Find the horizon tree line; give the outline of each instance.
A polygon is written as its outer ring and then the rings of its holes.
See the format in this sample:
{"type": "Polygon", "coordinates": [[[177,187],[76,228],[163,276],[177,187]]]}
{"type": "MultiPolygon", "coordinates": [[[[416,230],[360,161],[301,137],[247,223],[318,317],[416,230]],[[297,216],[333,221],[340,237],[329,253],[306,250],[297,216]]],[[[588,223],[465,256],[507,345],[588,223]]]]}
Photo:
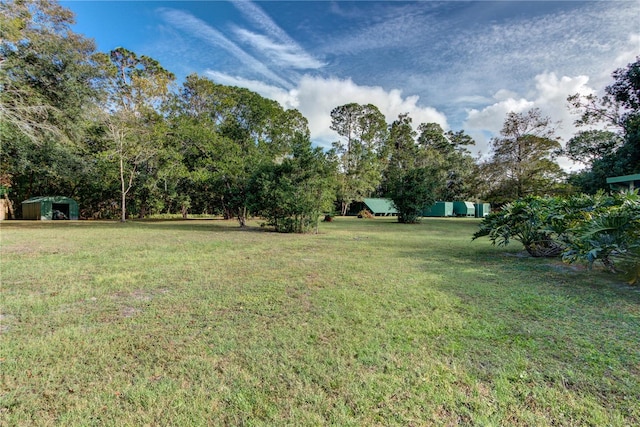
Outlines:
{"type": "Polygon", "coordinates": [[[237,219],[241,227],[251,215],[265,216],[274,227],[298,232],[313,226],[312,218],[324,212],[346,214],[353,203],[370,196],[391,198],[400,211],[399,221],[416,222],[420,209],[436,200],[479,200],[500,204],[529,195],[558,195],[606,189],[605,177],[640,172],[639,60],[613,73],[614,81],[603,98],[571,96],[570,106],[581,113],[580,124],[587,126],[609,124],[613,130],[583,130],[568,141],[564,149],[554,132],[554,123],[537,109],[508,113],[500,134],[491,140],[491,155],[484,161],[473,157],[468,149],[475,141],[463,131],[445,131],[436,123],[422,123],[414,128],[410,115],[402,113],[389,125],[376,105],[349,103],[331,110],[331,127],[340,137],[327,152],[312,145],[306,118],[296,109],[285,110],[277,103],[249,90],[219,84],[192,73],[178,87],[174,75],[155,60],[120,47],[107,53],[97,52],[92,41],[72,31],[73,13],[54,2],[39,0],[27,2],[8,1],[0,4],[0,193],[12,201],[19,218],[20,202],[36,195],[62,195],[79,200],[83,218],[121,218],[167,213],[220,215],[237,219]],[[586,166],[581,172],[567,175],[556,162],[560,153],[586,166]]]}

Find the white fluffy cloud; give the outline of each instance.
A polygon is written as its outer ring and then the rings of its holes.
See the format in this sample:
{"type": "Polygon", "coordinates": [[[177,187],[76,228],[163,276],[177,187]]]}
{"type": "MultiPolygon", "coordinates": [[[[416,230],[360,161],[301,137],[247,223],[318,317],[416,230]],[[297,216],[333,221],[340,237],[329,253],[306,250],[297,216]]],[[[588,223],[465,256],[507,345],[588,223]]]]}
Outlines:
{"type": "MultiPolygon", "coordinates": [[[[535,88],[528,93],[520,96],[516,93],[504,90],[497,92],[494,97],[496,102],[480,110],[472,109],[468,111],[464,127],[471,135],[475,137],[478,144],[477,149],[485,155],[489,152],[487,135],[498,135],[502,127],[506,115],[510,112],[522,113],[534,108],[539,108],[544,115],[550,117],[554,122],[558,122],[556,133],[564,142],[572,137],[578,130],[573,123],[577,118],[568,107],[567,96],[578,93],[585,95],[596,93],[588,84],[590,77],[584,76],[569,77],[565,76],[558,78],[555,73],[543,73],[535,76],[535,88]]],[[[574,165],[562,160],[562,165],[568,169],[574,165]]]]}
{"type": "Polygon", "coordinates": [[[223,84],[246,87],[268,98],[276,100],[285,108],[296,108],[308,119],[312,139],[315,143],[324,147],[329,147],[332,142],[337,139],[337,134],[330,129],[331,119],[330,113],[335,107],[349,103],[372,104],[378,107],[389,123],[396,119],[399,114],[408,112],[416,128],[420,123],[435,122],[447,130],[448,124],[445,115],[433,108],[418,106],[419,96],[413,96],[403,97],[401,90],[393,90],[387,91],[380,87],[374,86],[362,86],[355,83],[350,79],[324,78],[306,75],[302,77],[295,88],[288,90],[266,84],[259,81],[249,80],[214,71],[208,71],[207,75],[215,81],[223,84]]]}

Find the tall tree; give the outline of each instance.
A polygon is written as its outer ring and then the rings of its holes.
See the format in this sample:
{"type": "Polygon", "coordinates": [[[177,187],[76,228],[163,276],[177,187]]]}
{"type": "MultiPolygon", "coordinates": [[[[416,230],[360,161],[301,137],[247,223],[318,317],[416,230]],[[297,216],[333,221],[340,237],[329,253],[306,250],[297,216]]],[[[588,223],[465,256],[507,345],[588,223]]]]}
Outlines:
{"type": "Polygon", "coordinates": [[[73,32],[70,27],[74,22],[73,13],[53,1],[43,0],[19,1],[8,0],[0,2],[0,140],[0,186],[12,187],[11,196],[15,203],[30,196],[35,192],[46,192],[72,195],[83,170],[80,143],[84,127],[85,106],[100,94],[96,83],[100,74],[93,42],[73,32]],[[51,159],[44,159],[45,152],[51,154],[51,159]]]}
{"type": "Polygon", "coordinates": [[[593,160],[590,168],[572,177],[572,181],[578,185],[582,191],[593,193],[601,189],[607,190],[606,178],[611,176],[631,174],[640,172],[640,57],[637,57],[635,62],[629,64],[624,68],[617,69],[611,74],[615,82],[605,88],[605,94],[601,99],[594,95],[582,97],[578,94],[568,97],[569,105],[581,115],[575,124],[583,126],[598,124],[616,128],[623,142],[609,153],[603,153],[602,157],[593,160]]]}
{"type": "Polygon", "coordinates": [[[499,137],[494,138],[491,142],[493,152],[491,158],[483,166],[485,178],[492,182],[492,189],[486,196],[489,201],[502,203],[529,195],[542,195],[551,193],[564,174],[556,161],[557,154],[561,148],[559,141],[554,135],[555,131],[550,118],[542,116],[540,109],[532,109],[525,113],[510,112],[506,118],[499,137]]]}
{"type": "Polygon", "coordinates": [[[594,162],[610,155],[623,144],[623,139],[617,134],[611,131],[599,130],[587,130],[578,133],[567,142],[563,152],[570,160],[588,166],[592,166],[594,162]]]}
{"type": "Polygon", "coordinates": [[[4,127],[10,126],[36,143],[53,134],[58,137],[69,137],[83,110],[84,103],[97,94],[95,82],[100,72],[95,61],[95,46],[92,41],[70,30],[75,21],[72,12],[53,1],[45,0],[17,1],[9,0],[0,3],[0,92],[0,123],[4,127]]]}
{"type": "Polygon", "coordinates": [[[422,210],[435,201],[437,189],[443,186],[444,179],[442,166],[434,152],[427,149],[423,139],[422,144],[416,143],[416,132],[412,129],[411,118],[406,114],[401,114],[391,125],[389,129],[389,145],[391,154],[388,166],[385,171],[384,182],[385,196],[392,200],[398,212],[398,221],[402,223],[415,223],[419,221],[422,210]]]}
{"type": "Polygon", "coordinates": [[[264,164],[255,172],[250,182],[249,201],[252,211],[267,219],[267,224],[273,226],[277,232],[305,232],[317,227],[320,214],[329,210],[335,196],[333,167],[334,167],[320,147],[312,148],[309,136],[298,132],[292,142],[291,153],[279,161],[264,164]]]}
{"type": "Polygon", "coordinates": [[[105,125],[107,138],[112,144],[108,152],[112,159],[118,164],[121,196],[121,222],[126,221],[127,212],[126,207],[127,196],[135,184],[135,180],[140,171],[141,166],[150,161],[157,152],[159,147],[154,136],[153,127],[163,118],[157,113],[161,105],[168,97],[171,84],[176,77],[166,70],[155,60],[146,56],[139,56],[124,48],[118,48],[110,52],[108,59],[104,64],[108,76],[105,80],[105,86],[108,94],[101,112],[105,125]]]}
{"type": "Polygon", "coordinates": [[[249,212],[248,197],[248,185],[255,170],[262,165],[289,153],[292,136],[301,130],[304,134],[308,134],[307,122],[295,110],[285,111],[277,102],[265,98],[256,93],[244,88],[231,88],[227,102],[231,107],[227,110],[218,127],[218,133],[232,144],[224,148],[229,152],[222,165],[221,185],[224,190],[223,199],[227,209],[236,217],[241,227],[245,226],[249,212]]]}
{"type": "Polygon", "coordinates": [[[422,123],[418,128],[418,144],[424,150],[430,166],[439,169],[446,178],[442,185],[436,192],[436,198],[440,200],[465,200],[475,195],[472,177],[475,167],[475,162],[467,147],[476,144],[474,140],[462,130],[457,132],[451,131],[445,132],[438,123],[422,123]]]}
{"type": "Polygon", "coordinates": [[[339,182],[338,196],[342,215],[346,214],[350,205],[354,201],[360,201],[371,194],[379,184],[382,168],[384,142],[386,137],[386,123],[384,117],[377,107],[371,104],[363,105],[352,103],[334,108],[331,113],[332,124],[331,129],[337,132],[343,139],[333,143],[333,154],[338,158],[339,182]]]}
{"type": "Polygon", "coordinates": [[[277,103],[246,89],[220,85],[196,75],[190,75],[184,83],[182,90],[172,103],[170,115],[171,121],[170,144],[182,160],[184,176],[176,177],[181,183],[181,187],[194,205],[202,206],[213,201],[227,218],[235,217],[241,226],[245,225],[249,210],[249,183],[256,169],[282,159],[291,152],[291,147],[300,137],[309,138],[308,121],[296,110],[285,110],[277,103]]]}

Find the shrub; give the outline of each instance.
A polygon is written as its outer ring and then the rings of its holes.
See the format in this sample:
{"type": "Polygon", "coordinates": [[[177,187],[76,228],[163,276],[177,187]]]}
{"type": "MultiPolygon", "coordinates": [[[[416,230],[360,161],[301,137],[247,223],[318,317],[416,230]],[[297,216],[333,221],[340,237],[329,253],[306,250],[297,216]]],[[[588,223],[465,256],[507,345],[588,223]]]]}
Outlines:
{"type": "Polygon", "coordinates": [[[249,185],[249,192],[248,202],[253,212],[261,216],[267,220],[266,225],[273,226],[277,232],[289,232],[302,233],[317,229],[318,223],[322,213],[327,211],[335,195],[333,184],[332,166],[320,148],[312,148],[310,142],[306,138],[293,143],[292,155],[285,158],[280,163],[266,164],[261,166],[253,176],[249,185]]]}
{"type": "Polygon", "coordinates": [[[374,216],[370,211],[366,209],[362,209],[358,214],[358,218],[372,219],[374,216]]]}
{"type": "Polygon", "coordinates": [[[474,240],[480,237],[488,236],[493,245],[506,246],[513,240],[520,241],[530,255],[536,257],[553,257],[558,256],[563,252],[564,247],[556,232],[550,227],[548,222],[554,207],[557,203],[557,199],[530,196],[507,204],[499,211],[491,213],[482,220],[480,228],[473,236],[474,240]]]}
{"type": "Polygon", "coordinates": [[[567,249],[564,254],[564,259],[569,262],[585,261],[591,269],[595,261],[600,261],[609,270],[613,272],[624,272],[629,274],[631,283],[636,283],[640,275],[640,198],[637,191],[616,194],[604,197],[602,195],[594,196],[594,202],[591,210],[583,212],[582,218],[575,221],[572,227],[567,230],[567,249]]]}
{"type": "Polygon", "coordinates": [[[434,168],[430,167],[421,167],[399,172],[389,181],[388,186],[387,197],[391,199],[398,213],[398,222],[402,223],[411,224],[418,223],[421,217],[421,213],[425,206],[435,203],[435,191],[441,184],[438,171],[434,168]]]}
{"type": "Polygon", "coordinates": [[[504,206],[501,211],[493,212],[483,219],[477,232],[473,235],[473,239],[487,235],[494,245],[505,246],[512,240],[520,241],[530,255],[535,257],[563,255],[563,261],[570,262],[584,261],[591,268],[595,262],[601,262],[610,272],[623,272],[629,275],[630,283],[636,283],[640,278],[640,197],[637,191],[608,196],[601,193],[594,195],[580,195],[567,198],[553,198],[529,197],[517,200],[504,206]]]}

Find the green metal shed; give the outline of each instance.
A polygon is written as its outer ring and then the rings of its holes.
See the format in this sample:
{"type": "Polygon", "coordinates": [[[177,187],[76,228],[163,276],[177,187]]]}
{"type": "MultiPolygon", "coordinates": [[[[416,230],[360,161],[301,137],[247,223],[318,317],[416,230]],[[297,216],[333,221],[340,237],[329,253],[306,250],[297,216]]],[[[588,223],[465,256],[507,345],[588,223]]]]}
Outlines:
{"type": "Polygon", "coordinates": [[[629,175],[614,177],[607,178],[606,182],[609,184],[610,188],[615,191],[640,189],[640,174],[632,174],[634,175],[629,175]]]}
{"type": "Polygon", "coordinates": [[[475,206],[475,217],[478,218],[482,218],[487,216],[490,212],[490,204],[488,203],[476,203],[475,206]]]}
{"type": "Polygon", "coordinates": [[[459,216],[467,216],[471,217],[475,216],[475,210],[473,202],[461,201],[453,201],[453,209],[454,215],[459,216]]]}
{"type": "Polygon", "coordinates": [[[63,219],[78,220],[78,215],[79,211],[77,202],[70,198],[59,196],[49,196],[47,197],[34,197],[22,202],[22,218],[28,220],[48,220],[63,219]]]}
{"type": "Polygon", "coordinates": [[[432,205],[424,208],[422,212],[422,216],[427,217],[449,217],[453,216],[453,202],[447,202],[439,201],[432,205]]]}
{"type": "Polygon", "coordinates": [[[388,216],[397,215],[397,211],[393,203],[390,199],[376,198],[366,198],[363,200],[366,207],[373,215],[378,216],[388,216]]]}

